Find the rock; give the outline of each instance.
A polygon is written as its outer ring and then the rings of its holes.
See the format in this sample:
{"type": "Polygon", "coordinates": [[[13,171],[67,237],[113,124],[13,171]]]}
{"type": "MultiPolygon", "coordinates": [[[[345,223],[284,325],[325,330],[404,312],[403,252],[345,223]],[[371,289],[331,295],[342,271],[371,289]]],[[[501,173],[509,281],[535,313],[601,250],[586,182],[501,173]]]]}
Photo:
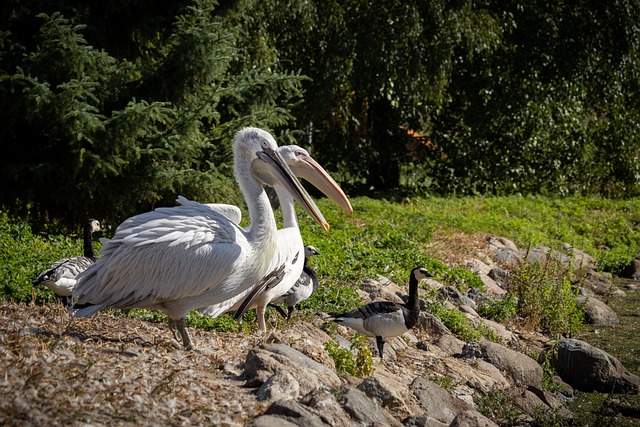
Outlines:
{"type": "Polygon", "coordinates": [[[582,284],[582,287],[591,291],[597,295],[608,295],[613,285],[611,281],[601,274],[593,270],[586,270],[582,276],[580,277],[578,282],[582,284]]]}
{"type": "Polygon", "coordinates": [[[418,416],[413,416],[407,417],[403,422],[404,427],[448,427],[449,424],[443,423],[439,421],[424,415],[418,416]]]}
{"type": "Polygon", "coordinates": [[[620,277],[637,280],[640,280],[640,259],[634,259],[624,268],[620,274],[620,277]]]}
{"type": "Polygon", "coordinates": [[[464,348],[465,342],[459,339],[451,334],[443,334],[435,341],[435,345],[449,355],[457,355],[461,353],[463,348],[464,348]]]}
{"type": "Polygon", "coordinates": [[[432,314],[427,312],[421,312],[420,317],[418,321],[418,326],[419,328],[427,331],[431,336],[451,335],[451,332],[441,320],[432,314]]]}
{"type": "Polygon", "coordinates": [[[427,416],[445,424],[450,424],[459,413],[466,410],[472,409],[467,403],[453,396],[443,388],[423,376],[419,376],[411,383],[410,388],[422,407],[427,416]]]}
{"type": "Polygon", "coordinates": [[[356,387],[362,391],[369,397],[391,413],[397,418],[405,418],[413,413],[408,407],[406,401],[406,397],[410,397],[410,392],[408,387],[394,380],[389,376],[382,375],[380,370],[376,370],[373,376],[365,379],[356,387]]]}
{"type": "Polygon", "coordinates": [[[329,335],[319,328],[307,322],[297,322],[294,327],[278,331],[274,331],[266,342],[274,343],[287,344],[307,356],[319,363],[330,368],[330,370],[335,371],[335,362],[327,353],[324,348],[324,343],[334,340],[329,335]]]}
{"type": "Polygon", "coordinates": [[[524,388],[515,388],[508,391],[507,394],[520,409],[531,418],[535,418],[539,414],[541,410],[545,412],[552,412],[566,420],[574,419],[573,413],[567,409],[560,400],[550,393],[535,387],[530,387],[524,388]]]}
{"type": "Polygon", "coordinates": [[[547,391],[534,387],[528,387],[528,390],[534,394],[539,398],[550,408],[556,413],[560,416],[566,420],[572,419],[576,416],[568,409],[560,399],[553,394],[547,391]]]}
{"type": "Polygon", "coordinates": [[[296,427],[301,426],[301,424],[297,424],[289,421],[282,417],[270,415],[263,415],[254,419],[252,423],[247,426],[252,427],[296,427]]]}
{"type": "Polygon", "coordinates": [[[583,391],[596,391],[604,393],[619,393],[640,394],[640,377],[631,373],[616,359],[607,353],[585,342],[574,339],[565,339],[558,343],[556,356],[551,358],[552,365],[562,379],[574,388],[583,391]]]}
{"type": "Polygon", "coordinates": [[[606,304],[596,298],[583,296],[579,296],[577,300],[581,304],[585,303],[586,304],[584,308],[585,319],[587,323],[597,325],[607,325],[618,324],[619,320],[617,314],[606,304]]]}
{"type": "Polygon", "coordinates": [[[303,427],[326,427],[329,425],[324,422],[316,411],[300,403],[293,400],[280,400],[273,403],[265,412],[263,416],[257,417],[251,425],[255,427],[276,427],[293,425],[303,427]]]}
{"type": "Polygon", "coordinates": [[[372,301],[390,301],[400,303],[404,302],[400,296],[407,292],[389,280],[381,276],[380,277],[384,285],[379,281],[371,279],[364,279],[360,285],[360,289],[369,295],[369,299],[372,301]]]}
{"type": "Polygon", "coordinates": [[[505,269],[497,267],[494,267],[489,271],[488,276],[494,280],[502,287],[505,285],[509,277],[509,271],[505,269]]]}
{"type": "Polygon", "coordinates": [[[597,263],[595,259],[589,255],[582,251],[578,249],[573,247],[567,243],[562,243],[561,245],[565,252],[566,253],[572,255],[572,263],[573,267],[578,268],[584,268],[594,270],[597,268],[597,263]]]}
{"type": "Polygon", "coordinates": [[[293,376],[286,371],[281,371],[274,374],[257,390],[256,394],[259,401],[290,399],[298,399],[300,388],[299,384],[293,376]]]}
{"type": "Polygon", "coordinates": [[[493,259],[495,263],[501,266],[512,268],[516,267],[522,263],[522,255],[520,251],[516,251],[509,249],[503,248],[501,249],[497,249],[493,254],[493,259]]]}
{"type": "Polygon", "coordinates": [[[277,372],[286,371],[298,382],[300,393],[304,395],[316,388],[323,386],[329,388],[334,387],[340,384],[340,379],[332,370],[287,345],[286,344],[263,344],[249,351],[246,358],[244,374],[249,386],[258,386],[267,381],[277,372]]]}
{"type": "Polygon", "coordinates": [[[320,390],[316,389],[302,398],[300,402],[306,405],[317,412],[323,421],[327,424],[333,427],[350,427],[352,424],[351,419],[333,394],[325,390],[320,390]]]}
{"type": "Polygon", "coordinates": [[[347,388],[340,401],[343,408],[356,422],[366,425],[371,425],[375,423],[380,423],[384,425],[400,425],[400,423],[391,417],[387,417],[381,408],[363,392],[357,389],[351,388],[347,388]]]}
{"type": "Polygon", "coordinates": [[[507,373],[514,381],[517,385],[524,386],[528,385],[539,386],[542,379],[542,368],[535,360],[523,354],[505,347],[499,344],[488,341],[471,341],[464,346],[462,354],[462,358],[480,358],[492,364],[502,371],[507,373]]]}
{"type": "Polygon", "coordinates": [[[487,242],[486,247],[491,250],[504,249],[508,249],[515,252],[519,252],[519,249],[515,243],[507,238],[491,236],[487,238],[487,242]]]}
{"type": "Polygon", "coordinates": [[[469,410],[460,413],[457,415],[449,426],[450,427],[499,427],[495,423],[483,415],[479,412],[474,410],[469,410]]]}

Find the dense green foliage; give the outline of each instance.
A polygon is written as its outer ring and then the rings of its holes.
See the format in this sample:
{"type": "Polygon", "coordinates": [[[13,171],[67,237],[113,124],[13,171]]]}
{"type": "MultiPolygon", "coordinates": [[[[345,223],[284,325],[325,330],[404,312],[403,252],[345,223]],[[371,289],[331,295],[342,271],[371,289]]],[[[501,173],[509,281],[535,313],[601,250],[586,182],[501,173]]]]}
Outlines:
{"type": "MultiPolygon", "coordinates": [[[[45,219],[72,227],[90,215],[116,224],[126,217],[162,205],[171,205],[178,193],[201,201],[242,203],[232,176],[230,144],[234,133],[245,124],[273,130],[281,143],[297,142],[308,147],[352,195],[370,195],[391,190],[399,194],[506,194],[589,195],[622,198],[640,195],[640,96],[640,1],[632,0],[562,2],[509,0],[411,1],[238,0],[219,4],[214,0],[98,2],[60,0],[55,2],[7,0],[0,7],[0,134],[4,150],[0,165],[0,203],[13,214],[29,214],[35,226],[45,219]]],[[[612,251],[612,264],[620,257],[612,251]]]]}

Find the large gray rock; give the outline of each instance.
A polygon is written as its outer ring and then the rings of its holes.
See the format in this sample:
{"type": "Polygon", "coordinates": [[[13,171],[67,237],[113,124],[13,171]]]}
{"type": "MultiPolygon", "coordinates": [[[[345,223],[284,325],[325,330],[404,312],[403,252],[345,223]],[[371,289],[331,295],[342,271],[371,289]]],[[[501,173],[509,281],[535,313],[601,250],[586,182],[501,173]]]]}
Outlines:
{"type": "Polygon", "coordinates": [[[357,423],[364,425],[372,425],[376,423],[380,423],[384,425],[400,425],[400,423],[390,416],[388,417],[379,405],[378,405],[363,392],[357,389],[351,388],[347,388],[340,401],[343,408],[357,423]]]}
{"type": "Polygon", "coordinates": [[[619,393],[640,394],[640,377],[631,373],[616,359],[604,351],[582,341],[574,339],[567,339],[559,342],[556,356],[551,358],[552,365],[560,377],[575,389],[586,391],[596,391],[604,393],[619,393]]]}
{"type": "MultiPolygon", "coordinates": [[[[263,344],[249,351],[246,358],[244,374],[247,380],[247,385],[257,387],[268,381],[274,374],[286,372],[299,384],[299,392],[302,396],[319,387],[331,388],[340,385],[340,379],[335,373],[327,367],[317,362],[300,352],[284,344],[263,344]]],[[[273,381],[275,386],[279,382],[290,381],[282,377],[273,381]]]]}
{"type": "Polygon", "coordinates": [[[416,378],[410,386],[410,388],[419,402],[427,416],[442,423],[450,424],[459,413],[468,410],[472,409],[469,404],[451,395],[447,390],[432,382],[427,378],[422,376],[416,378]]]}
{"type": "Polygon", "coordinates": [[[316,411],[320,416],[322,421],[333,427],[349,427],[352,425],[352,421],[350,417],[342,407],[335,396],[327,390],[314,390],[302,398],[300,401],[311,409],[316,411]]]}
{"type": "Polygon", "coordinates": [[[289,399],[297,399],[299,396],[300,387],[298,382],[291,374],[286,371],[275,372],[256,392],[256,395],[259,401],[263,401],[289,399]]]}
{"type": "Polygon", "coordinates": [[[606,304],[596,298],[584,296],[578,297],[578,302],[581,304],[586,302],[584,309],[586,323],[597,325],[610,325],[619,323],[619,319],[616,313],[606,304]]]}
{"type": "Polygon", "coordinates": [[[491,236],[487,238],[487,242],[486,247],[491,250],[504,249],[508,249],[517,252],[519,249],[516,244],[512,241],[506,238],[502,237],[491,236]]]}
{"type": "Polygon", "coordinates": [[[382,375],[382,370],[378,369],[373,376],[364,379],[356,388],[364,392],[367,396],[386,409],[396,417],[402,419],[412,414],[411,410],[406,403],[410,394],[408,387],[395,380],[389,375],[382,375]]]}
{"type": "Polygon", "coordinates": [[[502,371],[508,374],[517,385],[524,386],[528,385],[539,386],[543,374],[542,369],[538,362],[522,353],[507,348],[499,344],[488,341],[471,341],[464,346],[462,354],[462,358],[477,358],[482,359],[492,364],[502,371]]]}

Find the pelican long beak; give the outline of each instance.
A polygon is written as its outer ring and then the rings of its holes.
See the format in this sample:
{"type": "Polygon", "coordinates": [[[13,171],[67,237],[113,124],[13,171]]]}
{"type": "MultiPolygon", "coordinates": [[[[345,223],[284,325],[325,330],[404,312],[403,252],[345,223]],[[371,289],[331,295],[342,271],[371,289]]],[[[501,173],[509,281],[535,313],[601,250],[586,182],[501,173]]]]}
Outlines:
{"type": "Polygon", "coordinates": [[[340,187],[319,163],[316,162],[305,150],[294,150],[295,161],[291,161],[289,157],[285,157],[293,173],[298,177],[305,179],[317,188],[339,206],[349,213],[353,214],[353,209],[346,195],[340,187]]]}
{"type": "Polygon", "coordinates": [[[255,178],[265,184],[270,186],[279,185],[289,193],[316,222],[327,232],[330,227],[323,215],[310,196],[295,176],[285,160],[279,152],[271,149],[265,149],[256,153],[258,158],[253,160],[252,165],[252,172],[255,178]]]}

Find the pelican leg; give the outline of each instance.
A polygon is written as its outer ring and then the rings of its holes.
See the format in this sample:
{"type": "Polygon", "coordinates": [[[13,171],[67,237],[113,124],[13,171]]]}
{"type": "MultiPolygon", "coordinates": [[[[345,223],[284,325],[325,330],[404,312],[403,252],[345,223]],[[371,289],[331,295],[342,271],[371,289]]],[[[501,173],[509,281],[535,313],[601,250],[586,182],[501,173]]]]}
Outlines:
{"type": "Polygon", "coordinates": [[[265,333],[266,331],[265,314],[266,306],[260,304],[257,306],[257,310],[256,314],[258,323],[258,328],[261,333],[265,333]]]}
{"type": "Polygon", "coordinates": [[[195,346],[193,345],[187,330],[186,325],[186,319],[183,317],[179,319],[169,319],[169,325],[170,329],[174,337],[178,342],[182,340],[185,350],[194,350],[195,346]]]}
{"type": "Polygon", "coordinates": [[[376,340],[377,346],[381,360],[383,357],[383,349],[385,342],[384,337],[380,336],[376,336],[376,340]]]}

